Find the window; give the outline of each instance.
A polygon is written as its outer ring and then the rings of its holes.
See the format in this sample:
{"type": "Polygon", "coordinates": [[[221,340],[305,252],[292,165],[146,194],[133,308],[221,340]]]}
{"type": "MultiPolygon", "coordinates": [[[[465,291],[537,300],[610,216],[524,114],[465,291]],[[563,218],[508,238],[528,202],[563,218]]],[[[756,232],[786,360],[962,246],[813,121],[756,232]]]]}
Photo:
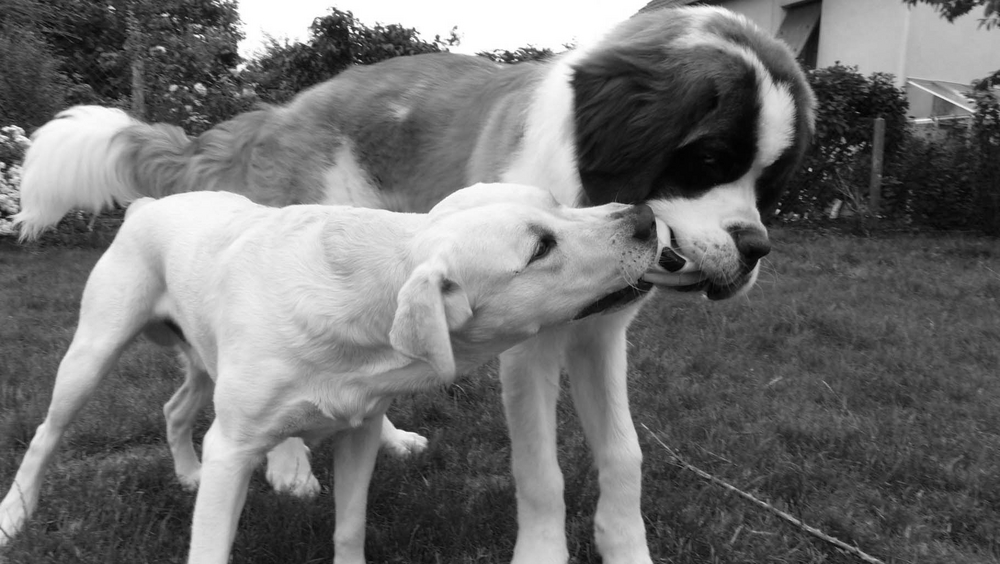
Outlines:
{"type": "Polygon", "coordinates": [[[817,63],[820,27],[819,23],[822,10],[822,2],[817,1],[798,4],[785,8],[785,17],[776,35],[780,39],[784,41],[791,47],[797,58],[803,65],[809,68],[815,68],[817,63]]]}

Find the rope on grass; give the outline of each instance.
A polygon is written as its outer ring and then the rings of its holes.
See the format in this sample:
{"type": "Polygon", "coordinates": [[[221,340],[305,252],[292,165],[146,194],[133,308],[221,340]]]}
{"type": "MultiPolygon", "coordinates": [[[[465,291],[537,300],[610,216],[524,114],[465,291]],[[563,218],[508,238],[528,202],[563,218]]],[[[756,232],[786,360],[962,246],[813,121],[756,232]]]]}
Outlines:
{"type": "Polygon", "coordinates": [[[648,432],[653,439],[663,447],[676,464],[694,473],[704,479],[724,488],[729,491],[774,514],[793,525],[827,542],[867,563],[874,564],[885,564],[884,562],[858,549],[824,533],[818,529],[808,525],[799,519],[735,487],[719,478],[696,467],[687,462],[665,443],[647,426],[643,422],[642,427],[648,432]]]}

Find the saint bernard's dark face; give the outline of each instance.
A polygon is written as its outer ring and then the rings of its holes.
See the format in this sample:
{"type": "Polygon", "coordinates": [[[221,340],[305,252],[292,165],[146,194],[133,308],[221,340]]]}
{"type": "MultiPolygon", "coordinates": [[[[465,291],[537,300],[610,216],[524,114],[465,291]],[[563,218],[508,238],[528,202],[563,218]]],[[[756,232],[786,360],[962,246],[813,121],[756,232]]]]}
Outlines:
{"type": "MultiPolygon", "coordinates": [[[[575,63],[572,80],[578,165],[585,204],[647,202],[670,230],[670,247],[695,265],[699,275],[674,289],[704,292],[711,299],[724,299],[748,290],[756,278],[760,260],[771,248],[760,216],[775,207],[785,184],[799,164],[812,135],[814,99],[801,70],[786,46],[768,36],[742,18],[724,10],[700,8],[662,11],[637,17],[616,28],[599,49],[584,53],[575,63]]],[[[661,263],[670,271],[677,260],[666,255],[661,263]]]]}

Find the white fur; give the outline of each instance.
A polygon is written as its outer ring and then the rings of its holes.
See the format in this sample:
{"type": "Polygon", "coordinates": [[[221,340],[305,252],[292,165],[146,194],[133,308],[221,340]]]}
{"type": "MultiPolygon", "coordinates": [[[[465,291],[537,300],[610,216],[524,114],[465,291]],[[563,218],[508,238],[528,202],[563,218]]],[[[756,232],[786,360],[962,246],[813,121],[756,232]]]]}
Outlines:
{"type": "Polygon", "coordinates": [[[570,82],[572,75],[571,65],[582,56],[582,52],[573,51],[565,55],[553,65],[542,84],[535,93],[530,106],[523,143],[513,162],[501,177],[504,182],[523,183],[547,187],[562,205],[578,205],[577,199],[582,191],[575,152],[574,129],[572,121],[574,102],[570,82]]]}
{"type": "Polygon", "coordinates": [[[755,164],[762,169],[774,163],[791,144],[793,140],[793,125],[795,121],[795,105],[791,95],[786,87],[775,84],[767,73],[758,73],[758,85],[761,104],[760,125],[758,136],[758,152],[755,164]]]}
{"type": "Polygon", "coordinates": [[[20,239],[35,238],[49,225],[53,224],[72,209],[78,208],[97,213],[116,202],[125,203],[137,197],[128,179],[121,178],[115,166],[122,146],[111,142],[118,133],[137,122],[121,110],[92,106],[76,106],[60,113],[32,134],[33,142],[25,156],[20,193],[22,211],[14,216],[14,223],[20,225],[20,239]],[[68,156],[53,165],[50,160],[51,154],[68,156]]]}
{"type": "MultiPolygon", "coordinates": [[[[169,441],[182,482],[197,489],[189,563],[226,564],[252,469],[266,454],[286,488],[314,493],[319,487],[309,470],[304,441],[335,434],[335,562],[363,563],[366,496],[387,408],[394,396],[434,388],[519,342],[565,324],[598,299],[637,282],[659,253],[656,237],[635,238],[641,213],[621,203],[586,209],[561,207],[541,188],[479,185],[458,192],[425,215],[333,206],[264,207],[227,192],[198,192],[135,202],[115,240],[91,273],[82,300],[79,326],[59,370],[51,404],[0,507],[0,546],[18,533],[37,506],[43,475],[67,426],[134,336],[145,330],[155,342],[179,348],[187,365],[188,380],[166,406],[169,441]],[[200,466],[191,444],[190,423],[206,402],[213,383],[216,418],[205,436],[200,466]],[[558,244],[546,257],[529,263],[539,237],[538,226],[555,234],[558,244]],[[164,320],[179,326],[182,339],[164,320]]],[[[608,422],[587,427],[589,437],[625,425],[616,409],[608,422]]],[[[587,402],[603,402],[604,388],[582,389],[587,402]]],[[[591,360],[624,366],[624,349],[618,355],[591,360]]],[[[607,445],[608,452],[637,456],[628,446],[607,445]]],[[[607,327],[587,319],[577,322],[581,327],[607,327]]],[[[609,401],[623,403],[626,397],[611,391],[609,401]]],[[[602,479],[638,480],[638,473],[602,479]]],[[[532,416],[519,413],[513,419],[530,421],[532,416]]],[[[590,439],[617,442],[615,435],[590,439]]]]}
{"type": "Polygon", "coordinates": [[[358,165],[349,146],[345,144],[336,151],[334,159],[335,165],[331,167],[324,176],[325,196],[321,203],[328,205],[350,205],[362,207],[379,208],[385,207],[379,196],[378,191],[365,172],[358,165]]]}

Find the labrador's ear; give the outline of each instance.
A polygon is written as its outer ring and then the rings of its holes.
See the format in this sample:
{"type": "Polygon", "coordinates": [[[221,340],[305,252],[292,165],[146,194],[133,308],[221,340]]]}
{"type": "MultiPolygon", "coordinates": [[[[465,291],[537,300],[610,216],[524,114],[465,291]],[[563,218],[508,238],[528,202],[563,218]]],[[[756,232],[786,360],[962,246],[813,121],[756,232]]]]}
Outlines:
{"type": "Polygon", "coordinates": [[[418,266],[404,284],[397,297],[397,308],[389,336],[391,345],[400,352],[408,356],[428,363],[436,373],[451,382],[456,375],[456,366],[449,333],[465,324],[472,315],[471,307],[464,290],[448,278],[446,266],[440,260],[431,260],[418,266]]]}

